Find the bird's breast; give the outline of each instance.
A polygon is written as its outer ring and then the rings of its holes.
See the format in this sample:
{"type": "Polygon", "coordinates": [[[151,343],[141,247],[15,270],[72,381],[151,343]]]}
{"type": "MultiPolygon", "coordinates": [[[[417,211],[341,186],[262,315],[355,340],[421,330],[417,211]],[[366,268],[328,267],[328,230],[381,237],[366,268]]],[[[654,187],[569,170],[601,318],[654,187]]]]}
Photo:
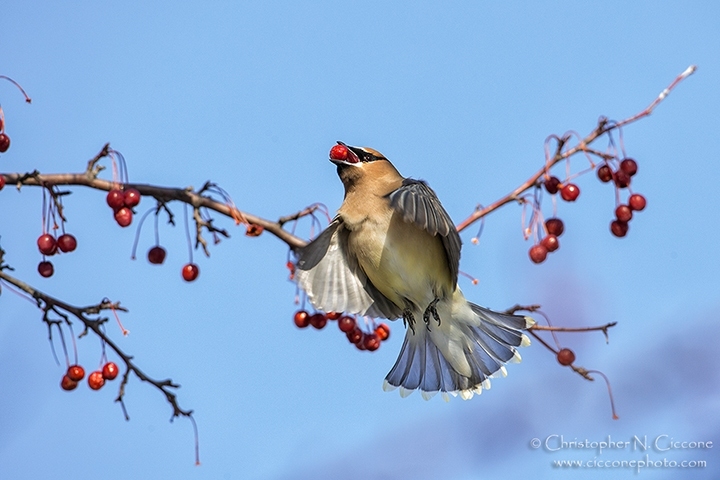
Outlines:
{"type": "Polygon", "coordinates": [[[447,257],[440,238],[432,235],[410,223],[403,221],[402,216],[389,210],[387,215],[369,219],[355,226],[348,238],[349,250],[355,254],[359,264],[375,287],[395,304],[402,308],[407,307],[408,301],[423,310],[435,297],[443,298],[453,293],[454,287],[447,262],[447,257]]]}

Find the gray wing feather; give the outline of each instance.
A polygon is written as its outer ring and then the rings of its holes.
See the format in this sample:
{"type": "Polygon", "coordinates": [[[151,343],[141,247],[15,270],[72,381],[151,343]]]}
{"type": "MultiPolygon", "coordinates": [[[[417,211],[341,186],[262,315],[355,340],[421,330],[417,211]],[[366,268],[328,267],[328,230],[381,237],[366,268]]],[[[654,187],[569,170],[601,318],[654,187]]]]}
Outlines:
{"type": "Polygon", "coordinates": [[[311,302],[316,308],[328,312],[341,312],[393,319],[402,316],[402,311],[376,289],[359,266],[355,258],[347,253],[347,238],[348,232],[341,219],[336,218],[315,240],[297,251],[297,259],[295,278],[298,284],[307,294],[311,302]]]}
{"type": "Polygon", "coordinates": [[[461,245],[461,239],[449,215],[442,206],[436,194],[425,182],[411,179],[405,179],[400,187],[388,195],[391,207],[402,214],[404,221],[414,224],[431,234],[440,236],[447,255],[453,279],[457,283],[461,245]]]}

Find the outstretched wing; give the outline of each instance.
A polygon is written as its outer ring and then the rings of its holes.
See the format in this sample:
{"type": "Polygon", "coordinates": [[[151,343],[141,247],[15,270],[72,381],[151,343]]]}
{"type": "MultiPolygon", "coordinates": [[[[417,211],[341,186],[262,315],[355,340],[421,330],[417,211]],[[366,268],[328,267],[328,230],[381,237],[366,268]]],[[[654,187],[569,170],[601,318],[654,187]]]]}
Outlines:
{"type": "Polygon", "coordinates": [[[414,224],[432,234],[440,236],[447,256],[448,262],[454,283],[457,283],[461,245],[461,239],[452,220],[441,204],[435,192],[423,181],[411,179],[404,179],[401,187],[388,194],[391,207],[396,211],[402,214],[404,221],[414,224]]]}
{"type": "Polygon", "coordinates": [[[402,316],[402,311],[374,287],[358,264],[354,256],[348,254],[347,243],[348,231],[340,218],[335,218],[327,228],[313,241],[296,252],[298,260],[296,266],[295,279],[300,287],[306,292],[311,302],[316,308],[328,312],[341,312],[393,319],[402,316]]]}

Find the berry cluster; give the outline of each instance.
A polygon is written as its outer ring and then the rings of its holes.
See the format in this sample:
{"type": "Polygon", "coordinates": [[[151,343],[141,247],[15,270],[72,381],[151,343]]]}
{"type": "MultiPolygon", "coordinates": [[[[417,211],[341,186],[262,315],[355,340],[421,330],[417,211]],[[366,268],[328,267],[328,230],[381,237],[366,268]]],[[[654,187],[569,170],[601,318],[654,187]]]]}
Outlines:
{"type": "Polygon", "coordinates": [[[115,221],[122,227],[127,227],[132,223],[133,215],[133,208],[139,204],[141,199],[141,194],[137,189],[133,188],[120,189],[116,188],[110,190],[106,198],[107,204],[113,209],[115,221]]]}
{"type": "Polygon", "coordinates": [[[328,321],[337,321],[338,327],[341,332],[345,333],[349,341],[353,344],[360,350],[375,351],[380,347],[381,342],[387,340],[390,334],[390,327],[384,323],[377,324],[370,332],[366,332],[358,326],[356,318],[336,312],[318,312],[311,314],[304,310],[299,310],[294,315],[294,323],[299,328],[305,328],[311,325],[318,330],[324,328],[328,321]]]}
{"type": "MultiPolygon", "coordinates": [[[[616,159],[605,160],[597,166],[597,175],[601,182],[606,183],[613,182],[617,193],[616,198],[619,198],[620,189],[630,188],[631,179],[637,172],[637,162],[629,157],[620,161],[616,159]]],[[[542,233],[540,241],[531,247],[528,253],[532,263],[542,263],[546,258],[548,253],[553,252],[559,248],[558,238],[564,230],[564,225],[561,219],[553,217],[546,220],[543,229],[539,229],[542,233]]],[[[646,207],[646,201],[643,195],[631,192],[628,198],[627,204],[618,203],[615,210],[615,219],[611,222],[610,229],[612,234],[617,237],[624,237],[628,231],[628,223],[632,217],[634,211],[641,211],[646,207]]],[[[547,192],[552,195],[559,193],[563,201],[572,202],[577,200],[581,192],[577,185],[568,181],[563,182],[557,177],[547,175],[542,184],[547,192]]]]}
{"type": "Polygon", "coordinates": [[[77,240],[72,234],[64,233],[56,238],[52,235],[48,233],[44,233],[38,237],[37,242],[38,248],[44,259],[38,264],[38,273],[43,277],[48,278],[54,274],[54,267],[52,263],[44,258],[46,256],[52,256],[60,252],[67,253],[74,251],[77,247],[77,240]]]}
{"type": "MultiPolygon", "coordinates": [[[[88,379],[88,386],[93,390],[98,390],[104,386],[106,380],[113,380],[119,375],[119,367],[113,362],[106,362],[102,368],[89,374],[88,379]]],[[[85,371],[83,367],[79,365],[70,365],[66,373],[61,380],[60,384],[62,389],[68,391],[74,390],[85,375],[85,371]]]]}
{"type": "MultiPolygon", "coordinates": [[[[624,158],[614,170],[607,162],[599,166],[597,172],[598,178],[604,183],[614,182],[617,189],[622,189],[630,187],[631,178],[637,173],[638,168],[637,163],[634,159],[628,158],[624,158]]],[[[633,193],[629,196],[627,204],[618,204],[615,211],[616,218],[610,223],[610,229],[613,235],[617,237],[623,237],[627,234],[629,227],[628,222],[633,218],[633,211],[640,211],[644,209],[646,205],[646,199],[641,194],[633,193]]]]}

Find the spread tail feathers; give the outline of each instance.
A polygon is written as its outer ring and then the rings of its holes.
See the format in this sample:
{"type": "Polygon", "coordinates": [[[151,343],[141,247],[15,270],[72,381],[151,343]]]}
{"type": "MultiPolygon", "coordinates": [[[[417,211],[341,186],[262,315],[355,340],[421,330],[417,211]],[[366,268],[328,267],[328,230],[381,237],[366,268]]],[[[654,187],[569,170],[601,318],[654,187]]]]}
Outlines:
{"type": "Polygon", "coordinates": [[[387,391],[399,387],[403,398],[417,389],[422,391],[423,398],[428,399],[440,391],[445,399],[449,399],[448,394],[459,395],[466,400],[490,387],[490,377],[500,374],[506,376],[505,363],[521,361],[515,347],[528,346],[531,341],[521,332],[534,324],[534,320],[529,317],[499,313],[465,301],[458,289],[459,296],[443,308],[441,314],[443,320],[440,325],[431,324],[428,330],[422,326],[414,331],[407,330],[403,345],[395,365],[386,377],[383,388],[387,391]]]}

